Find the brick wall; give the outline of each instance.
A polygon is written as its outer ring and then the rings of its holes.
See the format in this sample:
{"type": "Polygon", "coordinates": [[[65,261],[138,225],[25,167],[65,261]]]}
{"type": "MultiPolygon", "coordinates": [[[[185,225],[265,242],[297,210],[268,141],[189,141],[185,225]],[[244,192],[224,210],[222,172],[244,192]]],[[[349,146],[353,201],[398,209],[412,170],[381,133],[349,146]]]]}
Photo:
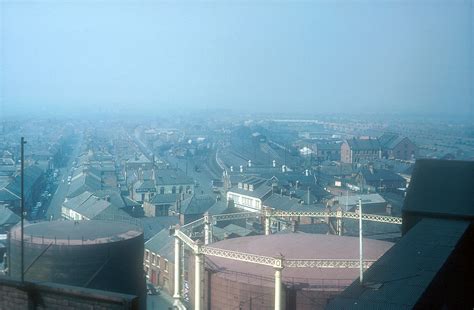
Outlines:
{"type": "Polygon", "coordinates": [[[55,310],[66,309],[80,310],[85,309],[103,310],[134,309],[139,309],[138,297],[131,295],[110,292],[76,287],[53,283],[44,283],[24,282],[13,280],[7,277],[0,277],[0,309],[18,310],[29,309],[51,309],[55,310]]]}

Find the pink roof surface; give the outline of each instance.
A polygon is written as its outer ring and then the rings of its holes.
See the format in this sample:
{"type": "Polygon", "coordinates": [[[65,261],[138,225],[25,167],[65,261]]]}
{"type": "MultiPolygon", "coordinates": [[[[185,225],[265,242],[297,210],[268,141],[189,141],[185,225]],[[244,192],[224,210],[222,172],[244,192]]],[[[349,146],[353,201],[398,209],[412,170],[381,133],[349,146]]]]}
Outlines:
{"type": "MultiPolygon", "coordinates": [[[[359,239],[355,237],[315,234],[291,233],[265,236],[255,236],[229,239],[209,245],[213,247],[254,254],[275,257],[282,255],[288,259],[359,259],[359,239]]],[[[298,282],[318,284],[324,280],[329,283],[333,280],[342,285],[347,285],[359,276],[359,270],[347,268],[283,268],[283,280],[287,282],[298,282]]],[[[213,264],[217,265],[219,270],[250,274],[258,276],[272,278],[274,274],[274,268],[255,264],[215,257],[206,256],[206,260],[210,260],[213,264]]],[[[364,258],[370,260],[376,260],[384,254],[394,243],[368,239],[364,239],[364,258]]],[[[224,272],[217,275],[229,276],[224,272]]]]}

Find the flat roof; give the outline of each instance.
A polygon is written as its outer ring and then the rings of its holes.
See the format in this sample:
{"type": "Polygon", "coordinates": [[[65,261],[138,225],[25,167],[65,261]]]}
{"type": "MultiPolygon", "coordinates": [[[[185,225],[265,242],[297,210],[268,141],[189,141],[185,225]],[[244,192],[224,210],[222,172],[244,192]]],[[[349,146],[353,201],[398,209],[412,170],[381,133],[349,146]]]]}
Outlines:
{"type": "Polygon", "coordinates": [[[460,161],[425,159],[416,160],[413,173],[402,210],[403,213],[412,213],[470,219],[474,219],[474,197],[473,193],[474,175],[474,161],[460,161]]]}
{"type": "MultiPolygon", "coordinates": [[[[214,243],[208,246],[224,249],[266,256],[277,257],[281,255],[288,259],[359,259],[359,239],[355,237],[315,234],[295,233],[255,236],[235,238],[214,243]]],[[[313,283],[329,280],[337,281],[340,286],[348,286],[359,274],[359,269],[353,268],[283,268],[283,281],[313,283]]],[[[241,273],[273,278],[274,274],[274,268],[260,265],[216,257],[206,256],[206,260],[210,260],[215,270],[230,271],[241,273]]],[[[377,260],[394,244],[390,242],[368,239],[364,239],[364,257],[369,260],[377,260]]],[[[333,282],[326,281],[326,285],[333,282]]],[[[225,277],[225,271],[221,274],[225,277]]]]}
{"type": "Polygon", "coordinates": [[[470,225],[469,221],[459,221],[436,219],[424,219],[416,225],[397,243],[365,272],[364,280],[372,285],[363,286],[356,281],[329,304],[326,309],[412,309],[428,287],[438,272],[443,266],[470,225]]]}
{"type": "MultiPolygon", "coordinates": [[[[142,230],[138,227],[134,225],[120,222],[116,222],[95,220],[84,220],[80,221],[51,221],[28,224],[24,226],[24,237],[26,242],[33,243],[44,243],[65,244],[74,245],[89,244],[106,243],[134,238],[143,234],[142,230]]],[[[20,225],[16,225],[11,231],[11,240],[21,240],[20,225]]]]}

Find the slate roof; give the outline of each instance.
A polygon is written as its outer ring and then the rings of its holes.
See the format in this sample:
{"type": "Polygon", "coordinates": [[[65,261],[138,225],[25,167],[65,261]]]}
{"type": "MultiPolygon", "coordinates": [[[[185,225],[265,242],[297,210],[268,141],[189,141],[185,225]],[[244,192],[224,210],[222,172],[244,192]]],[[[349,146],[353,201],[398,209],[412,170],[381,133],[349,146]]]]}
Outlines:
{"type": "Polygon", "coordinates": [[[392,149],[395,147],[406,138],[406,137],[393,133],[386,133],[384,134],[378,138],[380,143],[381,147],[385,149],[392,149]]]}
{"type": "Polygon", "coordinates": [[[252,191],[243,189],[242,189],[237,186],[232,187],[229,191],[230,192],[238,193],[239,194],[260,199],[263,199],[266,195],[272,191],[271,187],[266,185],[262,185],[252,191]]]}
{"type": "Polygon", "coordinates": [[[68,192],[67,197],[74,197],[86,191],[93,192],[100,190],[102,188],[101,179],[95,175],[90,173],[86,173],[82,172],[81,174],[73,178],[72,179],[69,188],[68,192]]]}
{"type": "Polygon", "coordinates": [[[316,143],[316,147],[317,151],[340,151],[341,147],[341,143],[316,143]]]}
{"type": "Polygon", "coordinates": [[[169,229],[162,229],[161,231],[148,240],[145,244],[145,248],[155,253],[157,253],[171,262],[174,262],[174,237],[169,235],[169,229]]]}
{"type": "MultiPolygon", "coordinates": [[[[25,196],[28,196],[29,192],[31,191],[33,186],[43,174],[42,170],[36,166],[32,165],[34,166],[29,166],[24,169],[24,176],[25,180],[24,182],[25,196]]],[[[20,196],[21,188],[21,179],[20,175],[17,175],[14,180],[5,187],[7,191],[15,195],[20,196]]]]}
{"type": "Polygon", "coordinates": [[[14,225],[20,221],[20,217],[17,215],[6,206],[2,205],[0,205],[0,226],[7,225],[14,225]]]}
{"type": "Polygon", "coordinates": [[[264,200],[263,205],[271,208],[276,210],[293,211],[301,210],[301,207],[305,207],[307,208],[309,206],[302,206],[299,199],[291,198],[287,196],[283,196],[279,194],[274,193],[264,200]]]}
{"type": "Polygon", "coordinates": [[[163,204],[175,204],[180,194],[156,194],[151,201],[151,203],[156,205],[163,204]]]}
{"type": "Polygon", "coordinates": [[[350,139],[346,140],[352,150],[360,151],[361,150],[379,150],[381,149],[380,144],[377,139],[357,139],[353,138],[355,139],[350,139]]]}
{"type": "Polygon", "coordinates": [[[189,185],[194,183],[193,179],[185,175],[185,174],[182,170],[178,169],[159,169],[155,170],[155,182],[157,186],[166,185],[189,185]]]}
{"type": "Polygon", "coordinates": [[[135,156],[127,160],[127,163],[140,164],[147,164],[151,163],[151,159],[150,161],[144,154],[140,154],[139,156],[135,156]]]}
{"type": "Polygon", "coordinates": [[[224,199],[225,200],[220,200],[215,202],[207,211],[208,213],[212,215],[221,214],[227,213],[228,207],[227,201],[224,199]]]}
{"type": "Polygon", "coordinates": [[[361,199],[362,204],[373,204],[386,203],[386,201],[380,194],[374,193],[373,194],[345,195],[335,197],[331,199],[332,201],[336,200],[340,203],[338,204],[342,207],[345,207],[346,203],[351,209],[351,206],[354,206],[358,204],[358,200],[361,199]]]}
{"type": "Polygon", "coordinates": [[[153,180],[148,179],[146,180],[140,180],[135,183],[134,188],[136,192],[156,192],[156,188],[155,184],[153,180]]]}
{"type": "Polygon", "coordinates": [[[361,174],[367,182],[378,181],[382,180],[387,181],[397,181],[401,182],[405,181],[405,179],[399,175],[390,170],[384,169],[372,169],[372,172],[371,170],[367,168],[363,168],[360,172],[361,174]]]}
{"type": "Polygon", "coordinates": [[[205,194],[201,195],[193,194],[192,196],[186,199],[182,202],[181,209],[181,213],[186,214],[202,214],[206,212],[211,206],[215,204],[216,201],[215,198],[210,195],[205,194]]]}
{"type": "Polygon", "coordinates": [[[73,198],[69,199],[63,203],[63,206],[76,212],[90,219],[94,219],[98,215],[103,212],[108,208],[113,205],[109,202],[96,196],[90,192],[86,191],[73,198]]]}

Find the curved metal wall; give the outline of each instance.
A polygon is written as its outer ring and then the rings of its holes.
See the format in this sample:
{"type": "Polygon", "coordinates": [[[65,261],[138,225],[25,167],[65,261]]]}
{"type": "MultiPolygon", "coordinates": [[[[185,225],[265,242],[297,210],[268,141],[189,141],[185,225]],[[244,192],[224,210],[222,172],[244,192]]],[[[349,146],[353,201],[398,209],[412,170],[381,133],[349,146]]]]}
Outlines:
{"type": "MultiPolygon", "coordinates": [[[[78,245],[49,244],[40,242],[36,238],[33,243],[26,236],[24,245],[25,259],[25,280],[36,281],[45,281],[123,293],[139,296],[141,305],[146,306],[146,286],[143,268],[144,238],[142,233],[135,237],[123,240],[105,243],[78,245]]],[[[10,276],[20,278],[21,242],[13,237],[10,241],[10,276]]]]}

